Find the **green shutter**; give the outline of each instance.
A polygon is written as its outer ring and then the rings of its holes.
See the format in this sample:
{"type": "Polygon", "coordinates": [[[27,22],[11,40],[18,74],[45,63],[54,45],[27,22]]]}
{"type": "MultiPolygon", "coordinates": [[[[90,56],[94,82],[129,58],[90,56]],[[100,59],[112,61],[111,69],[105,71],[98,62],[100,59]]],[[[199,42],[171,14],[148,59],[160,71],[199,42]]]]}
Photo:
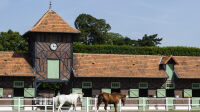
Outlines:
{"type": "Polygon", "coordinates": [[[72,93],[82,93],[82,88],[72,88],[72,93]]]}
{"type": "Polygon", "coordinates": [[[16,88],[24,88],[24,81],[14,81],[13,83],[13,87],[16,88]]]}
{"type": "Polygon", "coordinates": [[[88,89],[86,88],[92,88],[92,82],[82,82],[82,88],[88,89]]]}
{"type": "Polygon", "coordinates": [[[139,97],[139,89],[130,89],[129,92],[129,96],[132,97],[139,97]]]}
{"type": "Polygon", "coordinates": [[[200,102],[200,99],[198,98],[192,98],[192,109],[199,109],[200,105],[199,106],[200,102]]]}
{"type": "Polygon", "coordinates": [[[175,88],[175,84],[173,83],[166,83],[165,87],[166,85],[166,89],[174,89],[175,88]]]}
{"type": "Polygon", "coordinates": [[[3,97],[3,88],[0,88],[0,97],[3,97]]]}
{"type": "Polygon", "coordinates": [[[192,89],[200,89],[200,83],[192,83],[192,89]]]}
{"type": "Polygon", "coordinates": [[[139,89],[147,89],[148,87],[148,83],[146,82],[140,82],[139,85],[139,89]]]}
{"type": "Polygon", "coordinates": [[[24,98],[22,97],[13,97],[14,101],[14,105],[13,108],[14,110],[18,110],[19,100],[20,98],[20,110],[23,110],[24,108],[25,107],[21,105],[24,105],[24,98]]]}
{"type": "Polygon", "coordinates": [[[24,88],[24,97],[35,97],[35,88],[24,88]]]}
{"type": "Polygon", "coordinates": [[[111,89],[104,88],[100,91],[107,93],[111,93],[111,89]]]}
{"type": "Polygon", "coordinates": [[[157,97],[160,97],[158,98],[162,97],[166,97],[166,90],[164,89],[157,89],[157,97]]]}
{"type": "Polygon", "coordinates": [[[55,79],[59,79],[59,60],[48,60],[47,62],[48,66],[47,70],[48,76],[48,78],[55,79]]]}
{"type": "Polygon", "coordinates": [[[166,72],[168,75],[168,80],[172,80],[173,76],[173,72],[174,74],[173,70],[174,72],[173,68],[174,70],[174,65],[172,64],[166,64],[166,72]]]}
{"type": "Polygon", "coordinates": [[[120,88],[120,82],[111,82],[111,87],[112,89],[116,89],[120,88]]]}
{"type": "Polygon", "coordinates": [[[192,97],[192,89],[184,89],[184,97],[192,97]]]}

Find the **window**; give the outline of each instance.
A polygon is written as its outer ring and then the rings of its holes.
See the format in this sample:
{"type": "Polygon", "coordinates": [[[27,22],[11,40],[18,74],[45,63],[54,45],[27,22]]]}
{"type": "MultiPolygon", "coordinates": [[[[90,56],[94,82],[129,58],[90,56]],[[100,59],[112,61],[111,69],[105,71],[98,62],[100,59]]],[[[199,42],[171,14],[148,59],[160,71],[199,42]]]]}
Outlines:
{"type": "Polygon", "coordinates": [[[175,84],[173,83],[166,83],[165,87],[166,85],[166,89],[174,89],[175,88],[175,84]]]}
{"type": "Polygon", "coordinates": [[[16,88],[24,88],[24,81],[14,81],[13,83],[13,87],[16,88]]]}
{"type": "Polygon", "coordinates": [[[116,88],[114,89],[119,88],[120,88],[120,82],[111,82],[111,88],[116,88]]]}
{"type": "Polygon", "coordinates": [[[92,82],[82,82],[82,88],[92,88],[92,82]]]}
{"type": "Polygon", "coordinates": [[[139,84],[139,88],[142,89],[147,89],[148,87],[148,83],[146,82],[140,82],[139,84]]]}
{"type": "Polygon", "coordinates": [[[200,89],[200,83],[192,83],[192,89],[200,89]]]}

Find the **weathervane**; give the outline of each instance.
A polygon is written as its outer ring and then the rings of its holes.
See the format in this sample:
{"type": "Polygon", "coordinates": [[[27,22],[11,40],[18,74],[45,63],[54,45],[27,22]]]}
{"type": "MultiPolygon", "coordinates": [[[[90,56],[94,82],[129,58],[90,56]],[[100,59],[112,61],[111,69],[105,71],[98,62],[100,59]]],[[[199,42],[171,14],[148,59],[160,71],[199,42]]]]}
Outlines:
{"type": "Polygon", "coordinates": [[[50,0],[49,9],[52,9],[52,0],[50,0]]]}

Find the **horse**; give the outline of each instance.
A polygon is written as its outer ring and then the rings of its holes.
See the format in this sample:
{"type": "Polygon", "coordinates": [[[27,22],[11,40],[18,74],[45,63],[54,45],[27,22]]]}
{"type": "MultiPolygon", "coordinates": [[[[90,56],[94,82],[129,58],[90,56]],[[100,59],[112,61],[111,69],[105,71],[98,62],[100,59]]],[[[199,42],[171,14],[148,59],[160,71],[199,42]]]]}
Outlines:
{"type": "Polygon", "coordinates": [[[104,102],[105,106],[104,108],[107,112],[107,108],[108,104],[114,104],[115,110],[115,112],[117,112],[117,103],[118,105],[120,98],[123,104],[123,107],[125,105],[126,97],[126,95],[122,95],[121,93],[111,93],[113,94],[105,93],[104,92],[100,94],[99,93],[97,107],[97,112],[99,108],[99,107],[102,102],[104,102]]]}
{"type": "Polygon", "coordinates": [[[61,111],[62,112],[61,108],[64,104],[72,106],[70,105],[73,105],[73,110],[77,111],[76,110],[76,106],[79,99],[81,103],[82,101],[82,99],[84,94],[82,93],[72,93],[68,95],[60,95],[56,96],[54,101],[56,102],[54,102],[56,109],[58,105],[58,112],[61,111]]]}

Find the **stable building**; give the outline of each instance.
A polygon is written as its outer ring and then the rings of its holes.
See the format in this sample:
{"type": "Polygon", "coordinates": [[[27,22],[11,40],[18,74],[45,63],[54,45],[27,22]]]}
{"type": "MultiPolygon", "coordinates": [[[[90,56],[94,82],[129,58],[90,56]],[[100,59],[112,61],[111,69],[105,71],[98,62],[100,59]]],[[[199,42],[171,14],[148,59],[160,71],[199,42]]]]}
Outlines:
{"type": "MultiPolygon", "coordinates": [[[[112,93],[117,92],[123,93],[129,97],[155,97],[159,98],[170,97],[200,97],[200,57],[190,56],[170,56],[148,55],[130,55],[108,54],[97,54],[77,53],[73,53],[73,39],[79,37],[81,32],[67,24],[57,13],[50,9],[49,9],[33,27],[22,36],[27,39],[29,44],[29,48],[28,53],[21,53],[4,51],[0,51],[0,97],[7,98],[22,98],[37,97],[40,92],[36,89],[43,83],[58,83],[62,85],[61,93],[66,94],[73,92],[83,92],[85,97],[93,97],[102,92],[112,93]]],[[[17,102],[5,101],[0,103],[17,104],[17,102]]],[[[29,104],[33,103],[28,101],[22,103],[29,104]]],[[[54,95],[48,97],[53,97],[54,95]]]]}

